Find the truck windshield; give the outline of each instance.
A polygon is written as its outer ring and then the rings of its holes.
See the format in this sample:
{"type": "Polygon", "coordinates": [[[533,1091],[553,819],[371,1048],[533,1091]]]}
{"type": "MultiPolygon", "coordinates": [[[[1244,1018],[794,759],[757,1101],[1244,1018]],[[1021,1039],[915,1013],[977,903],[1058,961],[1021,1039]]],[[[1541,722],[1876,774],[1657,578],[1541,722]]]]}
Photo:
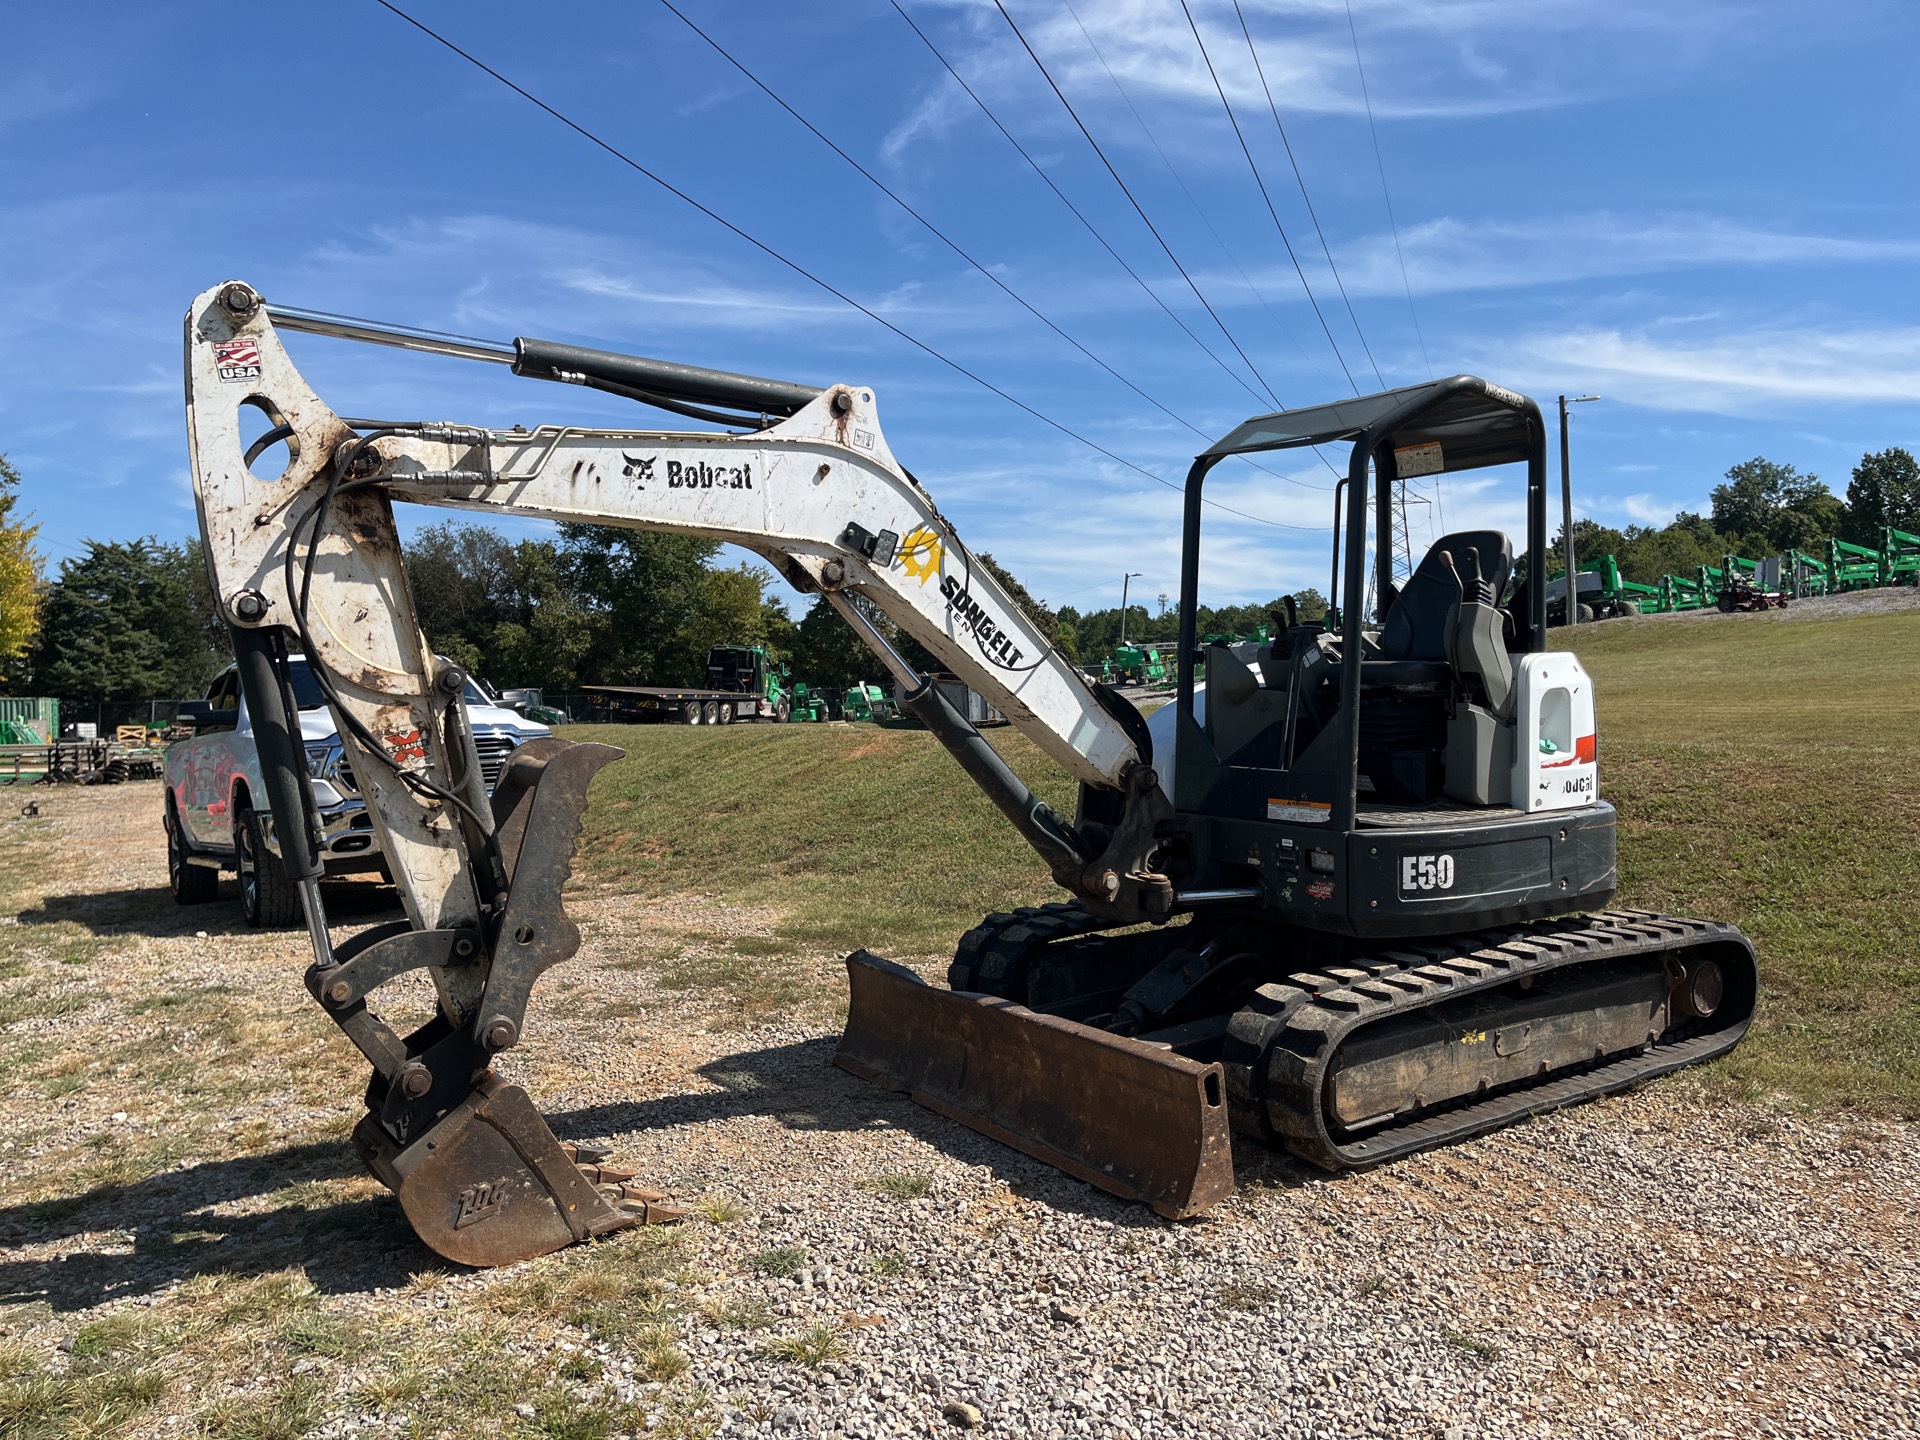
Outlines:
{"type": "Polygon", "coordinates": [[[288,660],[289,675],[297,706],[302,711],[325,708],[326,700],[320,686],[312,674],[305,659],[297,656],[288,660]]]}
{"type": "MultiPolygon", "coordinates": [[[[301,656],[289,657],[289,675],[297,706],[302,711],[325,708],[326,699],[305,658],[301,656]]],[[[471,677],[465,686],[464,699],[468,705],[493,706],[499,702],[486,694],[471,677]]]]}

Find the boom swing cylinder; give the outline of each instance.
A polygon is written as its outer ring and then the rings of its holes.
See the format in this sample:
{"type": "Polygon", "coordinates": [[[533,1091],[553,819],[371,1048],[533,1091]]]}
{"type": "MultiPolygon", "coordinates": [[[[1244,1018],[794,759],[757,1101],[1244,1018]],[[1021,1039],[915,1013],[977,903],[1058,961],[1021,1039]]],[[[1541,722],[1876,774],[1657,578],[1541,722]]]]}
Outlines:
{"type": "Polygon", "coordinates": [[[1507,593],[1512,557],[1492,531],[1442,541],[1397,596],[1381,565],[1382,619],[1362,616],[1368,463],[1380,487],[1413,464],[1456,470],[1520,458],[1529,465],[1529,562],[1543,552],[1544,456],[1532,402],[1470,377],[1250,422],[1199,460],[1189,481],[1178,700],[1150,724],[1118,693],[1086,682],[971,556],[924,488],[891,456],[869,388],[813,387],[526,339],[502,345],[271,306],[241,281],[201,294],[187,315],[188,428],[204,547],[255,725],[281,862],[301,895],[314,954],[307,989],[372,1065],[358,1148],[430,1245],[456,1261],[498,1264],[677,1211],[589,1148],[563,1145],[494,1062],[522,1042],[533,983],[581,943],[560,901],[592,776],[620,752],[552,739],[523,746],[487,793],[460,697],[464,680],[420,635],[394,523],[393,501],[702,535],[754,549],[803,593],[822,593],[890,668],[916,714],[1035,850],[1071,902],[989,919],[960,942],[947,994],[863,950],[849,957],[852,1007],[838,1062],[1086,1179],[1175,1216],[1202,1212],[1232,1191],[1227,1115],[1323,1164],[1368,1163],[1719,1052],[1743,1032],[1753,999],[1751,950],[1736,931],[1619,912],[1552,921],[1605,903],[1613,887],[1613,813],[1595,794],[1591,686],[1571,656],[1543,654],[1544,597],[1507,593]],[[1224,454],[1352,439],[1341,627],[1294,623],[1258,655],[1208,647],[1212,706],[1202,706],[1194,630],[1201,486],[1224,454]],[[286,328],[506,365],[519,375],[594,388],[730,430],[541,426],[531,430],[341,418],[310,389],[281,346],[286,328]],[[286,663],[297,650],[322,686],[407,917],[336,941],[327,917],[286,663]],[[871,611],[923,645],[1080,783],[1072,818],[1039,801],[937,689],[902,659],[871,611]],[[381,986],[414,969],[432,977],[437,1015],[403,1037],[376,1014],[381,986]],[[288,458],[272,479],[251,469],[277,441],[288,458]],[[251,407],[271,428],[246,445],[240,415],[251,407]]]}

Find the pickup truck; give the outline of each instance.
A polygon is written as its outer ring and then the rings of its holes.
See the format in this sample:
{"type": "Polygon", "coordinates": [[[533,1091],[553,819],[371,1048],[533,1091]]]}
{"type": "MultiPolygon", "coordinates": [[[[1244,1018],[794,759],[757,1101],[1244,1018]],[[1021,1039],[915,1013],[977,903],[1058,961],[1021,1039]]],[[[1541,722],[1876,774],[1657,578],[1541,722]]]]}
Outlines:
{"type": "MultiPolygon", "coordinates": [[[[281,867],[254,739],[236,668],[229,666],[212,681],[205,699],[183,704],[178,719],[195,733],[168,746],[165,756],[165,824],[170,888],[178,904],[197,904],[215,900],[222,871],[237,873],[242,912],[249,926],[278,928],[302,923],[298,893],[281,867]]],[[[293,656],[289,664],[312,788],[322,825],[322,853],[328,876],[385,870],[370,819],[345,760],[334,722],[303,656],[293,656]]],[[[513,750],[526,741],[552,734],[549,728],[496,705],[469,679],[464,696],[485,780],[491,788],[513,750]]]]}

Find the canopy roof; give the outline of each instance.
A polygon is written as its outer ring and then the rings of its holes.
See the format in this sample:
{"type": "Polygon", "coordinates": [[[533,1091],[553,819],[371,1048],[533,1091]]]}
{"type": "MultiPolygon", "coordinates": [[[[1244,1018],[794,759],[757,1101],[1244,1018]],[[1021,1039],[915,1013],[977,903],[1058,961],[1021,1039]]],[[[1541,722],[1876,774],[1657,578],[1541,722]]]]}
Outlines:
{"type": "Polygon", "coordinates": [[[1317,406],[1274,413],[1247,420],[1205,453],[1211,456],[1226,456],[1354,439],[1384,421],[1390,426],[1383,439],[1394,451],[1420,450],[1420,455],[1403,463],[1402,473],[1449,472],[1525,460],[1529,452],[1529,419],[1539,413],[1525,397],[1475,376],[1458,376],[1317,406]],[[1424,447],[1439,446],[1437,455],[1424,447]]]}

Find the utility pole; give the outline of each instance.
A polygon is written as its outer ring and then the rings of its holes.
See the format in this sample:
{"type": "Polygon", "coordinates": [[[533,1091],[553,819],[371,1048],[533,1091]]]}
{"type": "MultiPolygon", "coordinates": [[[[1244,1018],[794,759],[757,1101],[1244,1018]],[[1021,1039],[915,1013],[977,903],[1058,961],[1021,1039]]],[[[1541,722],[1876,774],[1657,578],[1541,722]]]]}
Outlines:
{"type": "Polygon", "coordinates": [[[1128,572],[1123,577],[1123,595],[1119,644],[1123,645],[1127,643],[1126,629],[1127,625],[1128,587],[1132,578],[1142,578],[1144,572],[1128,572]]]}
{"type": "Polygon", "coordinates": [[[1595,401],[1601,398],[1594,395],[1570,396],[1559,395],[1560,454],[1562,479],[1564,562],[1565,583],[1564,622],[1570,625],[1578,623],[1577,577],[1571,490],[1569,445],[1569,404],[1595,401]]]}

